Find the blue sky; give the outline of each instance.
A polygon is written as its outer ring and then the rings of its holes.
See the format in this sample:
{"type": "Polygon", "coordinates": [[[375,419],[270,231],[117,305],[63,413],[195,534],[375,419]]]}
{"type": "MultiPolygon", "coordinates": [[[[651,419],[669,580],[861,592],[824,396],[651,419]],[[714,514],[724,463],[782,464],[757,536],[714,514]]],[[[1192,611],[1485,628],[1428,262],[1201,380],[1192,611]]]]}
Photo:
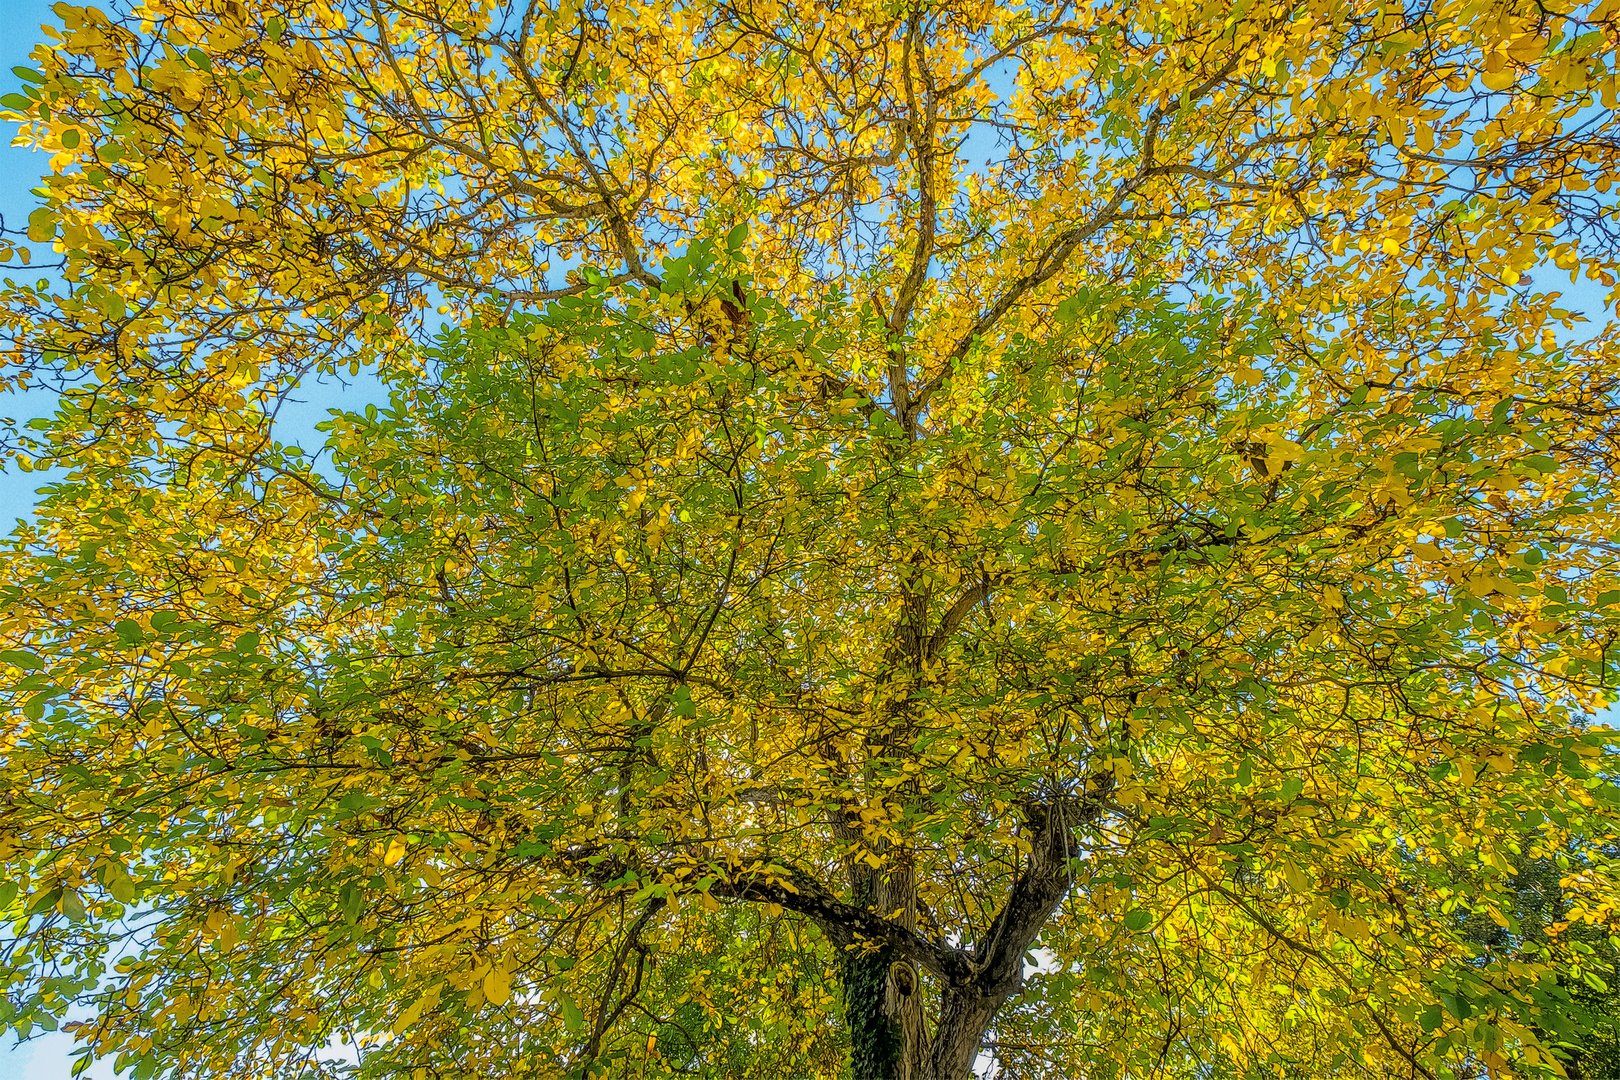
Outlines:
{"type": "MultiPolygon", "coordinates": [[[[51,18],[48,0],[0,0],[0,92],[13,93],[20,83],[11,68],[28,63],[28,52],[41,37],[38,26],[51,18]]],[[[45,169],[45,156],[10,145],[13,125],[6,124],[0,143],[0,217],[10,231],[22,228],[34,203],[30,192],[45,169]]],[[[33,489],[40,480],[36,475],[0,471],[0,531],[9,527],[14,518],[24,515],[34,500],[33,489]]],[[[49,404],[47,399],[37,395],[0,395],[0,416],[25,416],[49,404]]],[[[0,1057],[0,1080],[11,1080],[4,1059],[0,1057]]],[[[15,262],[4,267],[5,272],[16,273],[15,262]]]]}

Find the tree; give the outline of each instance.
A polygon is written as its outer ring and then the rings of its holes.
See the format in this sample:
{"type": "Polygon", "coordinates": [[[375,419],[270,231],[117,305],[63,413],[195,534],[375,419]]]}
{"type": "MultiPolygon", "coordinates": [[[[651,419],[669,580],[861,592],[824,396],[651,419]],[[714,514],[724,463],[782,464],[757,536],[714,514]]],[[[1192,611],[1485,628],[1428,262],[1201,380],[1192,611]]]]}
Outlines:
{"type": "Polygon", "coordinates": [[[60,469],[8,549],[0,618],[8,723],[0,737],[4,1019],[23,1035],[68,1016],[88,1049],[146,1076],[818,1076],[960,1078],[992,1057],[1006,1076],[1556,1076],[1554,1046],[1582,1038],[1567,971],[1617,928],[1616,789],[1605,746],[1620,598],[1613,541],[1619,393],[1613,325],[1584,323],[1549,286],[1559,272],[1614,287],[1617,13],[1614,3],[984,4],[558,3],[176,0],[109,13],[70,6],[5,106],[52,161],[27,238],[59,256],[48,278],[6,282],[7,384],[55,387],[56,411],[9,434],[18,465],[60,469]],[[287,444],[277,414],[310,384],[366,368],[388,402],[332,416],[318,454],[287,444]],[[1530,948],[1497,955],[1475,923],[1517,924],[1529,861],[1559,876],[1560,914],[1530,948]]]}

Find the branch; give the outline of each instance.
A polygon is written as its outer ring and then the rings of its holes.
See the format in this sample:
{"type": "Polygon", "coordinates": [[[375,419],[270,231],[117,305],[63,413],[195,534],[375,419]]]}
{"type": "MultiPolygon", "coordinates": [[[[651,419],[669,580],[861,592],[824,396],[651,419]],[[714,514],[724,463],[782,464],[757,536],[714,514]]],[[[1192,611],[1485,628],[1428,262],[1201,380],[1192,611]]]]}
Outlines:
{"type": "Polygon", "coordinates": [[[992,330],[1006,314],[1030,291],[1046,283],[1067,265],[1068,258],[1080,245],[1112,223],[1125,200],[1146,177],[1140,170],[1136,175],[1118,185],[1107,202],[1088,219],[1061,232],[1049,242],[1039,256],[1033,269],[1013,281],[993,303],[981,313],[970,328],[947,354],[938,371],[919,388],[913,403],[914,412],[920,414],[947,379],[953,366],[965,356],[974,342],[992,330]]]}
{"type": "MultiPolygon", "coordinates": [[[[1085,220],[1061,231],[1047,243],[1030,271],[1016,279],[981,314],[947,354],[938,370],[919,389],[911,406],[918,416],[948,378],[953,366],[965,356],[975,340],[990,332],[1025,295],[1049,281],[1067,265],[1069,258],[1080,245],[1117,220],[1123,203],[1149,178],[1166,171],[1155,159],[1160,129],[1171,112],[1167,105],[1156,105],[1150,112],[1144,125],[1138,164],[1135,172],[1117,185],[1106,202],[1085,220]]],[[[1233,55],[1215,72],[1184,95],[1185,100],[1197,100],[1207,94],[1236,68],[1242,56],[1233,55]]]]}
{"type": "MultiPolygon", "coordinates": [[[[907,29],[902,59],[902,72],[907,102],[907,115],[903,124],[918,174],[918,229],[909,269],[896,294],[888,322],[891,336],[897,338],[904,332],[932,259],[937,225],[937,200],[934,168],[937,107],[915,15],[907,29]],[[911,72],[911,60],[914,55],[928,89],[921,106],[921,116],[911,72]]],[[[900,385],[895,397],[896,411],[905,423],[900,395],[904,393],[904,365],[902,361],[900,385]]]]}
{"type": "Polygon", "coordinates": [[[972,976],[972,965],[964,952],[925,937],[867,909],[840,900],[821,883],[800,869],[782,868],[782,872],[742,871],[731,874],[710,886],[709,894],[715,898],[775,904],[813,919],[836,945],[849,946],[861,939],[887,946],[947,981],[961,983],[972,976]]]}
{"type": "Polygon", "coordinates": [[[1077,850],[1072,828],[1083,815],[1065,801],[1027,803],[1024,808],[1031,836],[1030,855],[988,931],[982,944],[974,948],[974,981],[984,995],[1001,1000],[1015,992],[1022,981],[1023,957],[1074,881],[1070,863],[1077,850]]]}
{"type": "Polygon", "coordinates": [[[926,653],[928,657],[935,656],[973,608],[987,599],[998,580],[986,573],[978,583],[968,589],[957,598],[946,612],[927,643],[926,653]]]}
{"type": "MultiPolygon", "coordinates": [[[[1287,934],[1284,930],[1240,895],[1222,885],[1194,864],[1184,861],[1183,865],[1190,869],[1205,882],[1206,886],[1232,903],[1275,939],[1289,948],[1322,964],[1348,991],[1356,989],[1334,962],[1320,950],[1287,934]]],[[[1429,1080],[1437,1080],[1435,1074],[1421,1063],[1413,1052],[1400,1043],[1384,1018],[1371,1003],[1364,999],[1351,1002],[1363,1006],[1388,1046],[1408,1062],[1414,1071],[1429,1080]]]]}
{"type": "Polygon", "coordinates": [[[665,901],[656,897],[644,909],[628,930],[613,959],[602,1001],[598,1008],[593,1030],[583,1054],[583,1061],[587,1071],[599,1052],[603,1037],[629,1004],[638,996],[642,985],[647,950],[639,941],[639,936],[657,912],[665,906],[665,901]],[[609,1004],[621,978],[627,955],[634,948],[637,957],[632,984],[618,1002],[610,1009],[609,1004]]]}

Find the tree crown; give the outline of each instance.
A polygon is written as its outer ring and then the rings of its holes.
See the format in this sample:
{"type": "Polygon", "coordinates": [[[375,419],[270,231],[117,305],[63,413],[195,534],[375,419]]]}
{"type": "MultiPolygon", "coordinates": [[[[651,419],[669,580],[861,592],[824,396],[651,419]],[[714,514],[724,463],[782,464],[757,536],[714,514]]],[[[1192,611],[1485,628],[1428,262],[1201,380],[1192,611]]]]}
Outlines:
{"type": "Polygon", "coordinates": [[[1614,964],[1616,791],[1604,749],[1620,588],[1613,555],[1617,394],[1613,325],[1584,323],[1546,283],[1555,267],[1613,287],[1614,5],[1321,3],[1214,10],[1192,5],[301,3],[277,8],[200,0],[108,13],[70,6],[8,110],[54,162],[27,236],[59,259],[42,283],[6,282],[7,381],[57,387],[57,412],[7,436],[14,458],[63,470],[5,554],[2,762],[20,782],[0,797],[3,1018],[24,1034],[89,1004],[76,1030],[137,1075],[626,1075],[962,1077],[984,1053],[1018,1075],[1536,1075],[1578,1070],[1614,964]],[[284,442],[277,414],[318,380],[366,367],[388,401],[330,417],[317,454],[284,442]]]}

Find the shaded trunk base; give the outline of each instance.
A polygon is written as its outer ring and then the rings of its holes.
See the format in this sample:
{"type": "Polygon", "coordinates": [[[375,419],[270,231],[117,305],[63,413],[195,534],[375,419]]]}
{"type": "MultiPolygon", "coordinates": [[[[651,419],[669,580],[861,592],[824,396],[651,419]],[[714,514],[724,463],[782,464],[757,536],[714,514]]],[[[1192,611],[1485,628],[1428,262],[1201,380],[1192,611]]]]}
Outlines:
{"type": "Polygon", "coordinates": [[[1001,998],[962,988],[945,988],[937,1029],[930,1034],[923,1020],[920,993],[914,966],[893,960],[890,950],[847,952],[841,964],[847,1022],[851,1040],[849,1080],[968,1080],[985,1036],[1001,998]]]}
{"type": "Polygon", "coordinates": [[[851,1080],[913,1080],[901,1076],[905,1047],[901,1025],[884,1009],[890,968],[893,958],[889,949],[868,951],[847,951],[842,960],[842,975],[847,1023],[851,1041],[851,1080]]]}

